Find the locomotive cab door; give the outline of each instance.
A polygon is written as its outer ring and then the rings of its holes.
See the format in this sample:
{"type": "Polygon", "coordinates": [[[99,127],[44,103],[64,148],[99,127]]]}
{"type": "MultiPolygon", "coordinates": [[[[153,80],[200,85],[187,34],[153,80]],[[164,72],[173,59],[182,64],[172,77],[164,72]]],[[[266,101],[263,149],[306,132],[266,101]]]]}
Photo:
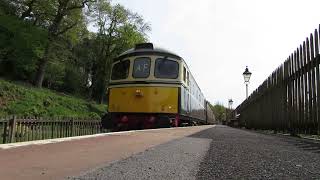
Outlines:
{"type": "Polygon", "coordinates": [[[189,71],[187,71],[187,79],[186,77],[187,85],[187,114],[189,115],[191,111],[191,93],[190,82],[189,71]]]}

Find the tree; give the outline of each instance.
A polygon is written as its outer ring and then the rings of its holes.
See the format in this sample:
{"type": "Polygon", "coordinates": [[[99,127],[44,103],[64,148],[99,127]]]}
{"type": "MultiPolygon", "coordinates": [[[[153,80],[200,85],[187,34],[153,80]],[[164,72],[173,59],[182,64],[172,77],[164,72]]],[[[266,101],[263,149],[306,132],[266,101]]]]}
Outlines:
{"type": "Polygon", "coordinates": [[[0,17],[0,35],[1,39],[0,44],[0,74],[3,74],[14,79],[25,80],[29,81],[33,75],[36,69],[37,65],[38,59],[43,56],[44,49],[46,44],[46,33],[43,29],[34,27],[30,24],[26,22],[20,21],[17,17],[4,15],[0,17]]]}
{"type": "Polygon", "coordinates": [[[0,3],[0,15],[6,15],[15,16],[17,11],[17,7],[14,4],[14,3],[9,0],[1,0],[0,3]]]}
{"type": "Polygon", "coordinates": [[[49,56],[52,46],[52,44],[56,39],[57,38],[76,26],[81,20],[82,14],[82,10],[89,1],[90,0],[58,0],[56,3],[54,0],[55,7],[56,9],[52,15],[48,17],[48,42],[46,47],[45,50],[43,58],[40,59],[38,67],[34,84],[38,87],[42,87],[43,80],[44,78],[46,67],[49,60],[49,56]]]}
{"type": "Polygon", "coordinates": [[[41,87],[43,86],[51,89],[74,94],[78,94],[93,99],[102,103],[104,101],[110,75],[111,64],[114,58],[124,51],[134,46],[135,44],[147,41],[147,34],[151,29],[149,24],[144,22],[143,18],[138,14],[134,13],[118,4],[112,5],[110,0],[7,0],[0,0],[0,75],[9,78],[31,82],[36,86],[41,87]],[[89,23],[95,24],[98,32],[89,32],[87,28],[89,23]]]}
{"type": "Polygon", "coordinates": [[[215,115],[217,121],[222,122],[226,120],[226,107],[225,107],[220,103],[216,103],[213,107],[212,105],[212,109],[215,115]]]}
{"type": "Polygon", "coordinates": [[[92,4],[92,11],[89,13],[92,20],[94,21],[98,31],[96,40],[97,44],[96,50],[97,54],[97,61],[92,70],[92,87],[97,100],[102,103],[104,98],[106,89],[108,85],[108,80],[110,76],[110,71],[112,60],[118,55],[125,50],[131,47],[137,43],[144,42],[147,40],[146,33],[151,29],[149,25],[137,14],[135,14],[126,9],[122,6],[118,4],[112,6],[108,0],[98,0],[97,2],[92,4]]]}

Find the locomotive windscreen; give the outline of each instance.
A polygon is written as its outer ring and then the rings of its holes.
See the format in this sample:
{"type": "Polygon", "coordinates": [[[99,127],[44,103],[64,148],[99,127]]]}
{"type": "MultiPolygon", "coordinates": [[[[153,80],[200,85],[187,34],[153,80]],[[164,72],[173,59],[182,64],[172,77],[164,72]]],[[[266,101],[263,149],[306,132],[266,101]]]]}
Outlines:
{"type": "Polygon", "coordinates": [[[155,67],[155,77],[160,78],[172,79],[176,79],[178,77],[179,71],[179,65],[176,61],[170,60],[163,58],[159,58],[156,60],[155,67]]]}
{"type": "Polygon", "coordinates": [[[128,76],[129,72],[130,62],[129,60],[124,60],[126,61],[121,61],[118,63],[114,64],[113,69],[112,67],[112,72],[111,79],[114,80],[126,79],[128,76]]]}
{"type": "Polygon", "coordinates": [[[138,58],[134,60],[133,73],[134,74],[132,74],[134,78],[145,78],[149,77],[150,72],[151,60],[150,58],[146,57],[140,57],[142,58],[138,58]]]}

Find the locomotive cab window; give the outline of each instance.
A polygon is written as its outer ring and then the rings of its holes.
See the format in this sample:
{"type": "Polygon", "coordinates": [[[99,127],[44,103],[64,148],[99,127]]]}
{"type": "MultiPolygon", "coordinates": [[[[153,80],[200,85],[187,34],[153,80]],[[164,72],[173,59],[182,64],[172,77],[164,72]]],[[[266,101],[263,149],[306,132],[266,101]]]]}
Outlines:
{"type": "Polygon", "coordinates": [[[158,78],[172,79],[176,79],[178,77],[179,71],[179,65],[176,61],[170,60],[163,58],[159,58],[156,60],[155,67],[155,77],[158,78]]]}
{"type": "Polygon", "coordinates": [[[144,57],[140,58],[138,58],[134,60],[133,71],[132,77],[133,76],[135,78],[145,78],[149,77],[150,71],[150,66],[151,62],[150,58],[144,57]]]}
{"type": "Polygon", "coordinates": [[[113,80],[117,80],[126,79],[128,76],[129,72],[130,62],[129,60],[124,60],[126,61],[121,61],[118,63],[114,64],[113,69],[112,67],[112,72],[111,79],[113,80]]]}

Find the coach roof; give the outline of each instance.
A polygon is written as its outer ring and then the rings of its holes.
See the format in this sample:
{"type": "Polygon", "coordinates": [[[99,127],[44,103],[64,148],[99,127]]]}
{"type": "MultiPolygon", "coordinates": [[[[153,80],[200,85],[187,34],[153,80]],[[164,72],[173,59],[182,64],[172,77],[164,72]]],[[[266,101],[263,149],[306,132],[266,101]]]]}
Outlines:
{"type": "Polygon", "coordinates": [[[129,57],[133,56],[148,55],[156,55],[169,57],[174,58],[179,60],[183,59],[181,57],[174,53],[164,49],[156,47],[154,47],[152,43],[143,43],[141,44],[136,44],[135,48],[130,49],[119,55],[115,60],[115,61],[129,57]]]}

